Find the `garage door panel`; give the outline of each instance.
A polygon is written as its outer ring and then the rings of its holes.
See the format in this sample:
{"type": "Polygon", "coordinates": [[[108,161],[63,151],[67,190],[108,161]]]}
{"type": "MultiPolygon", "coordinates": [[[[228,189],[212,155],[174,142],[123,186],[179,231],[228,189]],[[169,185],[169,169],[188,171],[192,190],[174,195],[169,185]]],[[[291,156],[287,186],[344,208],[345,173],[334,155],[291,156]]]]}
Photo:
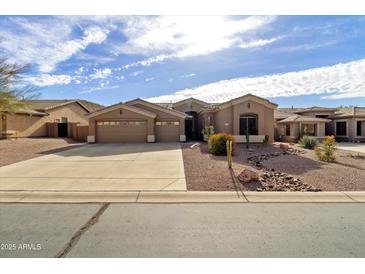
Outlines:
{"type": "Polygon", "coordinates": [[[159,142],[177,142],[179,141],[180,123],[177,121],[158,121],[155,123],[156,141],[159,142]]]}
{"type": "Polygon", "coordinates": [[[97,142],[101,143],[126,142],[139,142],[143,143],[147,141],[147,125],[146,121],[135,121],[129,120],[131,121],[97,121],[97,142]]]}

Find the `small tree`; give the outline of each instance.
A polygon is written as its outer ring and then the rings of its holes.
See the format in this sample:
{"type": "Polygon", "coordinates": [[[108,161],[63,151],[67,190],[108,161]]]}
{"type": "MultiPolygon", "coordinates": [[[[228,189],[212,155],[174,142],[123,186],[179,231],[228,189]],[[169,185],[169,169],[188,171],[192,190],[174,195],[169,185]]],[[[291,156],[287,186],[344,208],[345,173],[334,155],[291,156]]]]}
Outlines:
{"type": "Polygon", "coordinates": [[[324,142],[323,147],[321,148],[318,147],[315,149],[315,153],[318,158],[322,161],[331,162],[335,161],[335,155],[336,145],[335,138],[332,134],[332,136],[326,136],[324,142]]]}
{"type": "Polygon", "coordinates": [[[19,86],[20,78],[20,74],[26,70],[26,67],[15,64],[9,64],[6,59],[0,59],[0,111],[5,112],[14,113],[20,110],[25,110],[28,106],[27,102],[22,99],[27,98],[31,98],[37,95],[33,93],[34,89],[28,86],[16,87],[18,85],[19,86]]]}

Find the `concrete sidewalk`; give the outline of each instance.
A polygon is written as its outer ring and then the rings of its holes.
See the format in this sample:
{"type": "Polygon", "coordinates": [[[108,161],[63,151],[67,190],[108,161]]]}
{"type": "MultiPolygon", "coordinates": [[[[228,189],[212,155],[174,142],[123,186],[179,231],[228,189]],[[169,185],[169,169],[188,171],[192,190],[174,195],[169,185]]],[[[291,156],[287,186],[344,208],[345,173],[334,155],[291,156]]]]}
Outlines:
{"type": "Polygon", "coordinates": [[[253,192],[217,191],[206,192],[202,191],[136,191],[114,192],[97,192],[93,191],[87,192],[70,192],[24,191],[0,191],[0,203],[100,203],[180,203],[273,203],[353,203],[357,202],[360,203],[365,202],[365,192],[275,192],[253,192]]]}

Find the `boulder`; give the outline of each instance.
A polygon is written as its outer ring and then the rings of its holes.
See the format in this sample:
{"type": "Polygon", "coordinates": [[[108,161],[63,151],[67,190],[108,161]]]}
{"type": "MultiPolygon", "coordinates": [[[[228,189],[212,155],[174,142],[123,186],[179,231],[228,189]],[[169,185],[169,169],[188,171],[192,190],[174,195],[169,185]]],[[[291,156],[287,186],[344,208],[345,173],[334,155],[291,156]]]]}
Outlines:
{"type": "Polygon", "coordinates": [[[248,168],[244,168],[238,175],[237,177],[240,181],[245,183],[257,181],[259,180],[259,176],[258,172],[252,169],[248,168]]]}
{"type": "Polygon", "coordinates": [[[289,149],[289,145],[284,143],[280,143],[280,149],[286,150],[289,149]]]}

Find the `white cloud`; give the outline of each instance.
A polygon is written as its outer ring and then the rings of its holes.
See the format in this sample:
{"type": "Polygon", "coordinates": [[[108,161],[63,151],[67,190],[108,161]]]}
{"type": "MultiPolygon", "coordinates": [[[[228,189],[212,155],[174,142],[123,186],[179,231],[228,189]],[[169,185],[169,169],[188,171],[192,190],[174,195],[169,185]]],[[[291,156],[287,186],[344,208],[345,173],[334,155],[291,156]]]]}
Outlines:
{"type": "Polygon", "coordinates": [[[135,77],[144,73],[144,71],[136,71],[130,74],[130,75],[134,77],[135,77]]]}
{"type": "Polygon", "coordinates": [[[94,80],[97,79],[104,79],[108,77],[112,74],[112,70],[109,68],[105,68],[103,69],[94,69],[94,73],[93,73],[89,75],[90,79],[94,80]]]}
{"type": "Polygon", "coordinates": [[[153,102],[165,102],[178,101],[190,97],[194,97],[209,102],[223,102],[243,95],[249,93],[266,98],[285,97],[304,95],[322,95],[322,98],[331,99],[335,99],[359,97],[365,97],[365,59],[355,61],[347,63],[293,72],[256,77],[246,77],[238,78],[216,82],[194,88],[178,91],[172,94],[152,98],[148,99],[153,102]]]}
{"type": "Polygon", "coordinates": [[[150,56],[147,59],[129,64],[123,67],[126,69],[137,66],[146,66],[172,58],[181,58],[194,56],[205,55],[245,43],[245,41],[251,41],[251,47],[264,45],[263,41],[269,44],[269,40],[260,40],[254,44],[255,32],[262,29],[274,21],[276,17],[272,16],[253,16],[237,19],[225,16],[157,16],[137,17],[131,16],[124,19],[124,27],[121,31],[128,41],[120,45],[116,46],[114,50],[115,54],[136,54],[150,56]]]}
{"type": "Polygon", "coordinates": [[[43,86],[58,85],[65,85],[70,84],[73,79],[70,75],[66,75],[62,74],[63,75],[59,75],[41,74],[43,75],[28,77],[24,78],[24,81],[28,82],[33,85],[43,87],[43,86]]]}
{"type": "Polygon", "coordinates": [[[145,78],[145,82],[149,82],[155,79],[154,77],[148,77],[150,78],[145,78]]]}
{"type": "Polygon", "coordinates": [[[284,46],[277,49],[280,51],[288,52],[301,51],[312,50],[314,49],[326,47],[334,45],[338,43],[340,41],[338,40],[330,40],[332,41],[317,42],[300,44],[298,45],[284,46]]]}
{"type": "Polygon", "coordinates": [[[118,80],[120,80],[120,81],[125,79],[125,76],[121,75],[119,76],[114,77],[118,80]]]}
{"type": "Polygon", "coordinates": [[[85,68],[83,67],[79,67],[74,73],[77,75],[80,75],[84,72],[85,68]]]}
{"type": "Polygon", "coordinates": [[[148,58],[148,59],[143,60],[131,63],[124,66],[123,65],[123,69],[128,69],[132,67],[143,66],[150,66],[155,63],[162,63],[164,60],[169,59],[173,57],[172,55],[165,55],[164,54],[157,56],[148,58]]]}
{"type": "Polygon", "coordinates": [[[107,86],[107,88],[104,84],[103,86],[95,87],[91,87],[93,88],[83,90],[79,92],[79,94],[83,94],[92,93],[96,91],[105,90],[110,90],[119,88],[120,87],[116,85],[112,86],[107,86]]]}
{"type": "Polygon", "coordinates": [[[195,73],[192,73],[183,75],[179,76],[182,78],[188,78],[196,76],[196,74],[195,73]]]}
{"type": "Polygon", "coordinates": [[[29,63],[38,65],[39,71],[43,73],[48,73],[54,71],[59,63],[67,60],[74,55],[82,51],[91,44],[99,44],[106,40],[109,30],[95,25],[88,25],[84,28],[81,36],[77,37],[74,33],[74,27],[79,25],[71,20],[62,17],[55,17],[33,21],[24,17],[11,17],[8,22],[4,24],[0,31],[0,49],[8,55],[10,61],[14,61],[20,63],[29,63]]]}
{"type": "Polygon", "coordinates": [[[283,38],[281,37],[274,37],[270,39],[261,39],[253,40],[245,42],[243,42],[238,46],[241,48],[252,48],[264,46],[270,44],[279,40],[283,38]]]}

